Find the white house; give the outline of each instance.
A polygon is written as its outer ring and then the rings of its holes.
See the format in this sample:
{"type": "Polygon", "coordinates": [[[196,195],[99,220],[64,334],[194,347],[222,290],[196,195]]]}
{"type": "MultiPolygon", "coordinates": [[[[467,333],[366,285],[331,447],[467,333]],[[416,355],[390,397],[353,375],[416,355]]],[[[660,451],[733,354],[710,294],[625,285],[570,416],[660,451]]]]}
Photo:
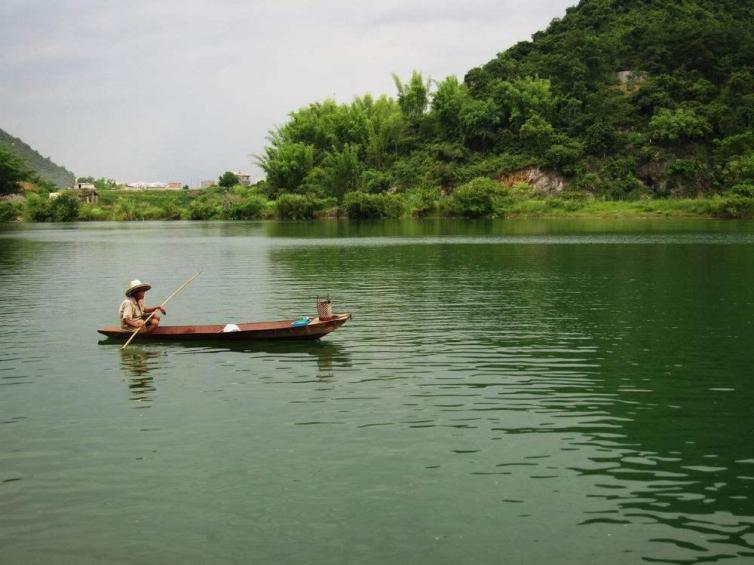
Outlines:
{"type": "Polygon", "coordinates": [[[250,174],[246,172],[238,171],[232,171],[233,173],[234,174],[238,177],[240,186],[241,185],[248,186],[251,184],[250,178],[250,174]]]}
{"type": "Polygon", "coordinates": [[[126,189],[135,190],[162,190],[167,188],[169,184],[162,182],[147,182],[140,181],[136,182],[126,183],[126,189]]]}

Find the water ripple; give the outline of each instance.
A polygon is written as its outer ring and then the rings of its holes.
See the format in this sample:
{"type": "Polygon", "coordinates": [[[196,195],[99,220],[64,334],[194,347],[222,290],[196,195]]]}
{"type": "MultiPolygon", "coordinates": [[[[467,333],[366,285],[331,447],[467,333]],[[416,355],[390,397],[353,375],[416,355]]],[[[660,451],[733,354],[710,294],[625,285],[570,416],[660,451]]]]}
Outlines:
{"type": "Polygon", "coordinates": [[[726,558],[743,560],[754,556],[754,485],[749,344],[754,336],[754,299],[749,288],[754,262],[754,236],[749,225],[621,229],[611,225],[577,234],[560,224],[538,231],[512,223],[465,229],[455,236],[447,226],[425,225],[390,234],[381,226],[146,223],[142,225],[24,226],[0,232],[0,286],[4,313],[0,345],[0,555],[30,557],[20,548],[71,548],[72,554],[117,561],[122,531],[137,531],[140,545],[127,560],[165,561],[215,548],[210,560],[235,560],[252,541],[265,562],[291,560],[280,548],[303,547],[308,561],[322,562],[349,547],[348,561],[493,562],[483,547],[499,548],[502,538],[536,562],[558,562],[566,539],[574,561],[661,562],[693,563],[726,558]],[[321,343],[226,345],[218,344],[140,344],[121,352],[116,344],[98,344],[94,328],[112,322],[126,281],[137,276],[152,282],[156,302],[199,266],[205,273],[169,306],[169,323],[222,322],[288,318],[313,313],[313,298],[331,293],[338,310],[355,312],[353,320],[321,343]],[[211,536],[192,542],[197,527],[211,536]]]}

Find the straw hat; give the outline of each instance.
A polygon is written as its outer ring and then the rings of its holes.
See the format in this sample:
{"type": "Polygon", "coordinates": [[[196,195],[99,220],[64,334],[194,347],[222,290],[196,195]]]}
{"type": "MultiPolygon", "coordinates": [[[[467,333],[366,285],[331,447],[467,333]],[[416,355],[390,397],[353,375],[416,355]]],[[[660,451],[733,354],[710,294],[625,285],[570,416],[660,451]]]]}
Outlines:
{"type": "Polygon", "coordinates": [[[151,289],[151,285],[147,283],[142,283],[140,280],[136,279],[131,281],[128,287],[125,292],[125,296],[130,296],[135,291],[141,289],[147,290],[151,289]]]}

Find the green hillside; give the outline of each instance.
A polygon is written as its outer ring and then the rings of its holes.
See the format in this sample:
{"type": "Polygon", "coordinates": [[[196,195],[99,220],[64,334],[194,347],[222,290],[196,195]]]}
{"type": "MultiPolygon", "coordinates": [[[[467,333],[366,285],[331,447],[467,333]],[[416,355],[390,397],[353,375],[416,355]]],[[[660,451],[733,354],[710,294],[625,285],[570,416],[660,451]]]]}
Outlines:
{"type": "Polygon", "coordinates": [[[22,160],[24,165],[29,169],[35,173],[42,179],[59,187],[63,187],[72,186],[75,180],[74,174],[62,166],[56,164],[49,159],[41,155],[27,144],[21,140],[0,129],[0,148],[4,149],[22,160]]]}
{"type": "Polygon", "coordinates": [[[393,192],[415,194],[419,201],[441,194],[452,194],[458,186],[478,177],[516,178],[515,172],[535,166],[564,182],[565,193],[607,200],[684,197],[723,192],[754,196],[754,3],[729,0],[583,0],[530,41],[519,43],[485,64],[469,71],[462,82],[453,77],[431,82],[416,72],[406,83],[396,77],[397,98],[364,96],[344,105],[328,99],[293,112],[288,122],[270,134],[270,143],[258,160],[266,172],[269,194],[298,193],[342,198],[349,192],[393,192]]]}

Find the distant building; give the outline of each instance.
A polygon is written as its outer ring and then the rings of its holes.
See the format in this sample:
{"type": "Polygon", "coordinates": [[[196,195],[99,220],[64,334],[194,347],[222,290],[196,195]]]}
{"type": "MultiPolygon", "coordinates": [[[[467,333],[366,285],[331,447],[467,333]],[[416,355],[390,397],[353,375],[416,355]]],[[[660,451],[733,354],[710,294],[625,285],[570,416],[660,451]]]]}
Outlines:
{"type": "Polygon", "coordinates": [[[643,71],[629,70],[625,70],[617,72],[617,77],[620,82],[624,84],[642,82],[648,78],[648,73],[643,71]]]}
{"type": "Polygon", "coordinates": [[[98,202],[99,196],[95,188],[92,185],[92,188],[85,188],[75,189],[75,190],[81,202],[88,203],[94,203],[98,202]]]}
{"type": "MultiPolygon", "coordinates": [[[[76,188],[70,189],[74,192],[81,202],[86,203],[95,203],[99,201],[99,196],[95,188],[94,189],[92,184],[92,188],[76,188]]],[[[48,197],[51,201],[57,198],[63,193],[63,191],[49,193],[48,197]]],[[[89,184],[91,183],[76,183],[76,185],[81,184],[89,184]]]]}
{"type": "Polygon", "coordinates": [[[239,171],[232,171],[238,178],[239,179],[239,183],[240,185],[249,186],[250,184],[250,174],[245,172],[239,171]]]}
{"type": "Polygon", "coordinates": [[[200,182],[200,188],[208,188],[215,185],[215,181],[211,180],[205,180],[200,182]]]}
{"type": "Polygon", "coordinates": [[[180,190],[184,187],[183,183],[177,182],[168,182],[166,188],[170,190],[180,190]]]}
{"type": "Polygon", "coordinates": [[[621,91],[625,94],[629,94],[640,89],[649,76],[648,72],[633,70],[624,70],[616,73],[621,91]]]}
{"type": "Polygon", "coordinates": [[[79,190],[84,189],[93,190],[95,189],[95,185],[91,183],[87,182],[75,182],[73,188],[79,190]]]}
{"type": "Polygon", "coordinates": [[[140,181],[136,182],[126,183],[126,190],[163,190],[168,188],[168,183],[160,182],[145,182],[140,181]]]}

